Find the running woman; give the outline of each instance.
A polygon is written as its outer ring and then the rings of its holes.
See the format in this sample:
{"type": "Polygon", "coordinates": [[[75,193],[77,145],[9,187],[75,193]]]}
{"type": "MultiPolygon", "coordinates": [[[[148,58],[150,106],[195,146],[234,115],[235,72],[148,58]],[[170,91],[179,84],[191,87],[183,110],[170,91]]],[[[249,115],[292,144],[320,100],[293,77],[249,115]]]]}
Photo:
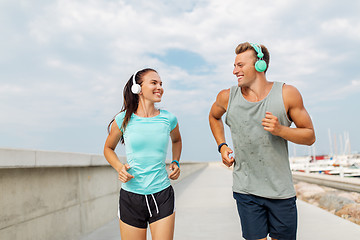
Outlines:
{"type": "Polygon", "coordinates": [[[155,69],[145,68],[133,74],[126,84],[123,91],[124,103],[121,112],[115,116],[108,126],[109,132],[104,148],[104,156],[110,164],[118,173],[119,179],[122,183],[119,200],[119,217],[121,240],[146,240],[147,226],[149,225],[153,240],[173,240],[175,217],[175,200],[174,191],[170,183],[170,179],[174,180],[178,179],[180,172],[179,163],[182,146],[181,137],[176,117],[168,111],[155,108],[155,103],[160,102],[164,92],[161,79],[155,69]],[[122,164],[114,151],[119,141],[125,145],[127,164],[122,164]],[[165,161],[168,147],[169,135],[172,142],[172,161],[170,165],[170,174],[167,173],[165,161]]]}

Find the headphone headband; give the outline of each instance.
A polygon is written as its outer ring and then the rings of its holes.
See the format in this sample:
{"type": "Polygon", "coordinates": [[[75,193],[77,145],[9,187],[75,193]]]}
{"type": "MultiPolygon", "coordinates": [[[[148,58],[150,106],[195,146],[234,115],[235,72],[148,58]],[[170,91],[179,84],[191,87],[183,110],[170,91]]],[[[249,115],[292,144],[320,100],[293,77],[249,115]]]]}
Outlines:
{"type": "Polygon", "coordinates": [[[250,43],[250,44],[255,50],[257,54],[257,56],[259,59],[263,58],[264,54],[262,52],[261,46],[259,44],[255,43],[250,43]]]}
{"type": "Polygon", "coordinates": [[[255,69],[259,72],[263,72],[267,69],[267,65],[265,61],[263,59],[264,55],[261,48],[261,45],[256,43],[251,43],[249,44],[253,47],[257,54],[257,58],[258,58],[255,64],[255,69]]]}
{"type": "Polygon", "coordinates": [[[137,70],[133,75],[132,79],[133,83],[134,86],[136,84],[136,80],[135,79],[138,72],[142,70],[137,70]]]}
{"type": "Polygon", "coordinates": [[[141,70],[137,70],[133,75],[132,79],[133,85],[131,87],[131,91],[135,94],[139,94],[141,91],[141,87],[140,85],[136,83],[136,76],[139,71],[143,71],[141,70]]]}

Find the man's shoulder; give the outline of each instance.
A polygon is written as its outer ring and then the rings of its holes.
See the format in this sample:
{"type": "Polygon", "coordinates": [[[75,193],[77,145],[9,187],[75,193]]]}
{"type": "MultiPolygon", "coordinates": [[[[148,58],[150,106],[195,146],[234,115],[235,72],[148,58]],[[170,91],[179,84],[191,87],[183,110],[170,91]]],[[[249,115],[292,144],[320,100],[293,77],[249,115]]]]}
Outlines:
{"type": "Polygon", "coordinates": [[[218,93],[216,101],[222,105],[227,105],[228,99],[229,101],[230,92],[230,88],[228,89],[224,89],[222,90],[218,93]]]}
{"type": "Polygon", "coordinates": [[[285,96],[283,97],[289,96],[289,97],[293,95],[295,95],[295,96],[300,94],[299,90],[295,87],[291,85],[284,83],[283,86],[283,94],[287,96],[285,96]]]}
{"type": "Polygon", "coordinates": [[[230,93],[230,88],[226,89],[224,89],[219,92],[218,95],[218,96],[223,97],[229,97],[230,93]]]}
{"type": "Polygon", "coordinates": [[[213,107],[217,107],[225,111],[226,111],[229,100],[230,92],[230,88],[228,89],[224,89],[219,92],[216,98],[216,100],[214,104],[213,103],[213,107]]]}
{"type": "Polygon", "coordinates": [[[294,86],[286,83],[283,83],[283,89],[289,91],[296,90],[298,89],[294,86]]]}
{"type": "Polygon", "coordinates": [[[298,89],[295,87],[291,85],[287,84],[283,84],[283,92],[282,90],[283,95],[283,99],[285,104],[287,105],[289,104],[290,106],[295,105],[297,105],[297,103],[302,103],[302,97],[298,89]]]}

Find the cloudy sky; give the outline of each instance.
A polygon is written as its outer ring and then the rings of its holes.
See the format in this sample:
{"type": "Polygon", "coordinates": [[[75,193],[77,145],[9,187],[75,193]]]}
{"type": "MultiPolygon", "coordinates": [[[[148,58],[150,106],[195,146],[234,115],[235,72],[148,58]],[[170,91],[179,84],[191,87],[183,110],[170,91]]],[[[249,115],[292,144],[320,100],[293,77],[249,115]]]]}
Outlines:
{"type": "MultiPolygon", "coordinates": [[[[317,154],[340,153],[345,149],[345,136],[348,132],[352,152],[360,151],[360,128],[358,122],[360,118],[360,16],[360,2],[351,0],[337,1],[313,0],[294,1],[280,0],[268,1],[222,0],[148,1],[144,0],[122,1],[117,0],[99,1],[56,0],[20,1],[0,0],[0,147],[20,148],[101,154],[106,136],[108,123],[122,106],[122,90],[125,83],[136,70],[145,67],[151,67],[157,69],[164,84],[165,94],[159,107],[173,112],[178,118],[183,140],[183,159],[193,161],[210,161],[219,160],[216,144],[211,134],[207,120],[210,107],[219,91],[236,84],[238,80],[232,75],[235,46],[246,41],[262,43],[268,47],[271,57],[267,78],[271,81],[282,81],[297,87],[303,95],[305,105],[314,122],[317,138],[315,149],[317,154]],[[329,144],[329,131],[333,145],[329,144]]],[[[312,148],[290,144],[290,155],[308,154],[312,148]]],[[[124,151],[122,145],[118,150],[120,155],[124,151]]],[[[227,138],[231,142],[228,129],[227,138]]]]}

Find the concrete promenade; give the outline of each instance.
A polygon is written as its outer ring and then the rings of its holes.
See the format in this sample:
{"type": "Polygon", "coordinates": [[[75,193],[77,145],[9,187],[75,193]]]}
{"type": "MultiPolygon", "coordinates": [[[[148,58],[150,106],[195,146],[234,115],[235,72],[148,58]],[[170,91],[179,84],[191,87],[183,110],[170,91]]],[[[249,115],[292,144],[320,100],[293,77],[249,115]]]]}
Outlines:
{"type": "MultiPolygon", "coordinates": [[[[211,163],[208,167],[182,180],[174,186],[176,194],[176,206],[177,210],[176,215],[175,240],[198,240],[205,239],[209,240],[236,239],[242,239],[239,218],[237,214],[235,202],[232,197],[231,185],[232,179],[232,175],[231,171],[219,163],[211,163]]],[[[348,239],[358,239],[360,235],[360,226],[336,216],[321,209],[306,203],[302,201],[298,200],[298,239],[301,240],[325,239],[329,240],[348,239]]],[[[114,220],[92,233],[82,238],[81,240],[111,240],[120,239],[118,220],[114,220]]],[[[148,239],[152,239],[149,235],[148,239]]]]}

